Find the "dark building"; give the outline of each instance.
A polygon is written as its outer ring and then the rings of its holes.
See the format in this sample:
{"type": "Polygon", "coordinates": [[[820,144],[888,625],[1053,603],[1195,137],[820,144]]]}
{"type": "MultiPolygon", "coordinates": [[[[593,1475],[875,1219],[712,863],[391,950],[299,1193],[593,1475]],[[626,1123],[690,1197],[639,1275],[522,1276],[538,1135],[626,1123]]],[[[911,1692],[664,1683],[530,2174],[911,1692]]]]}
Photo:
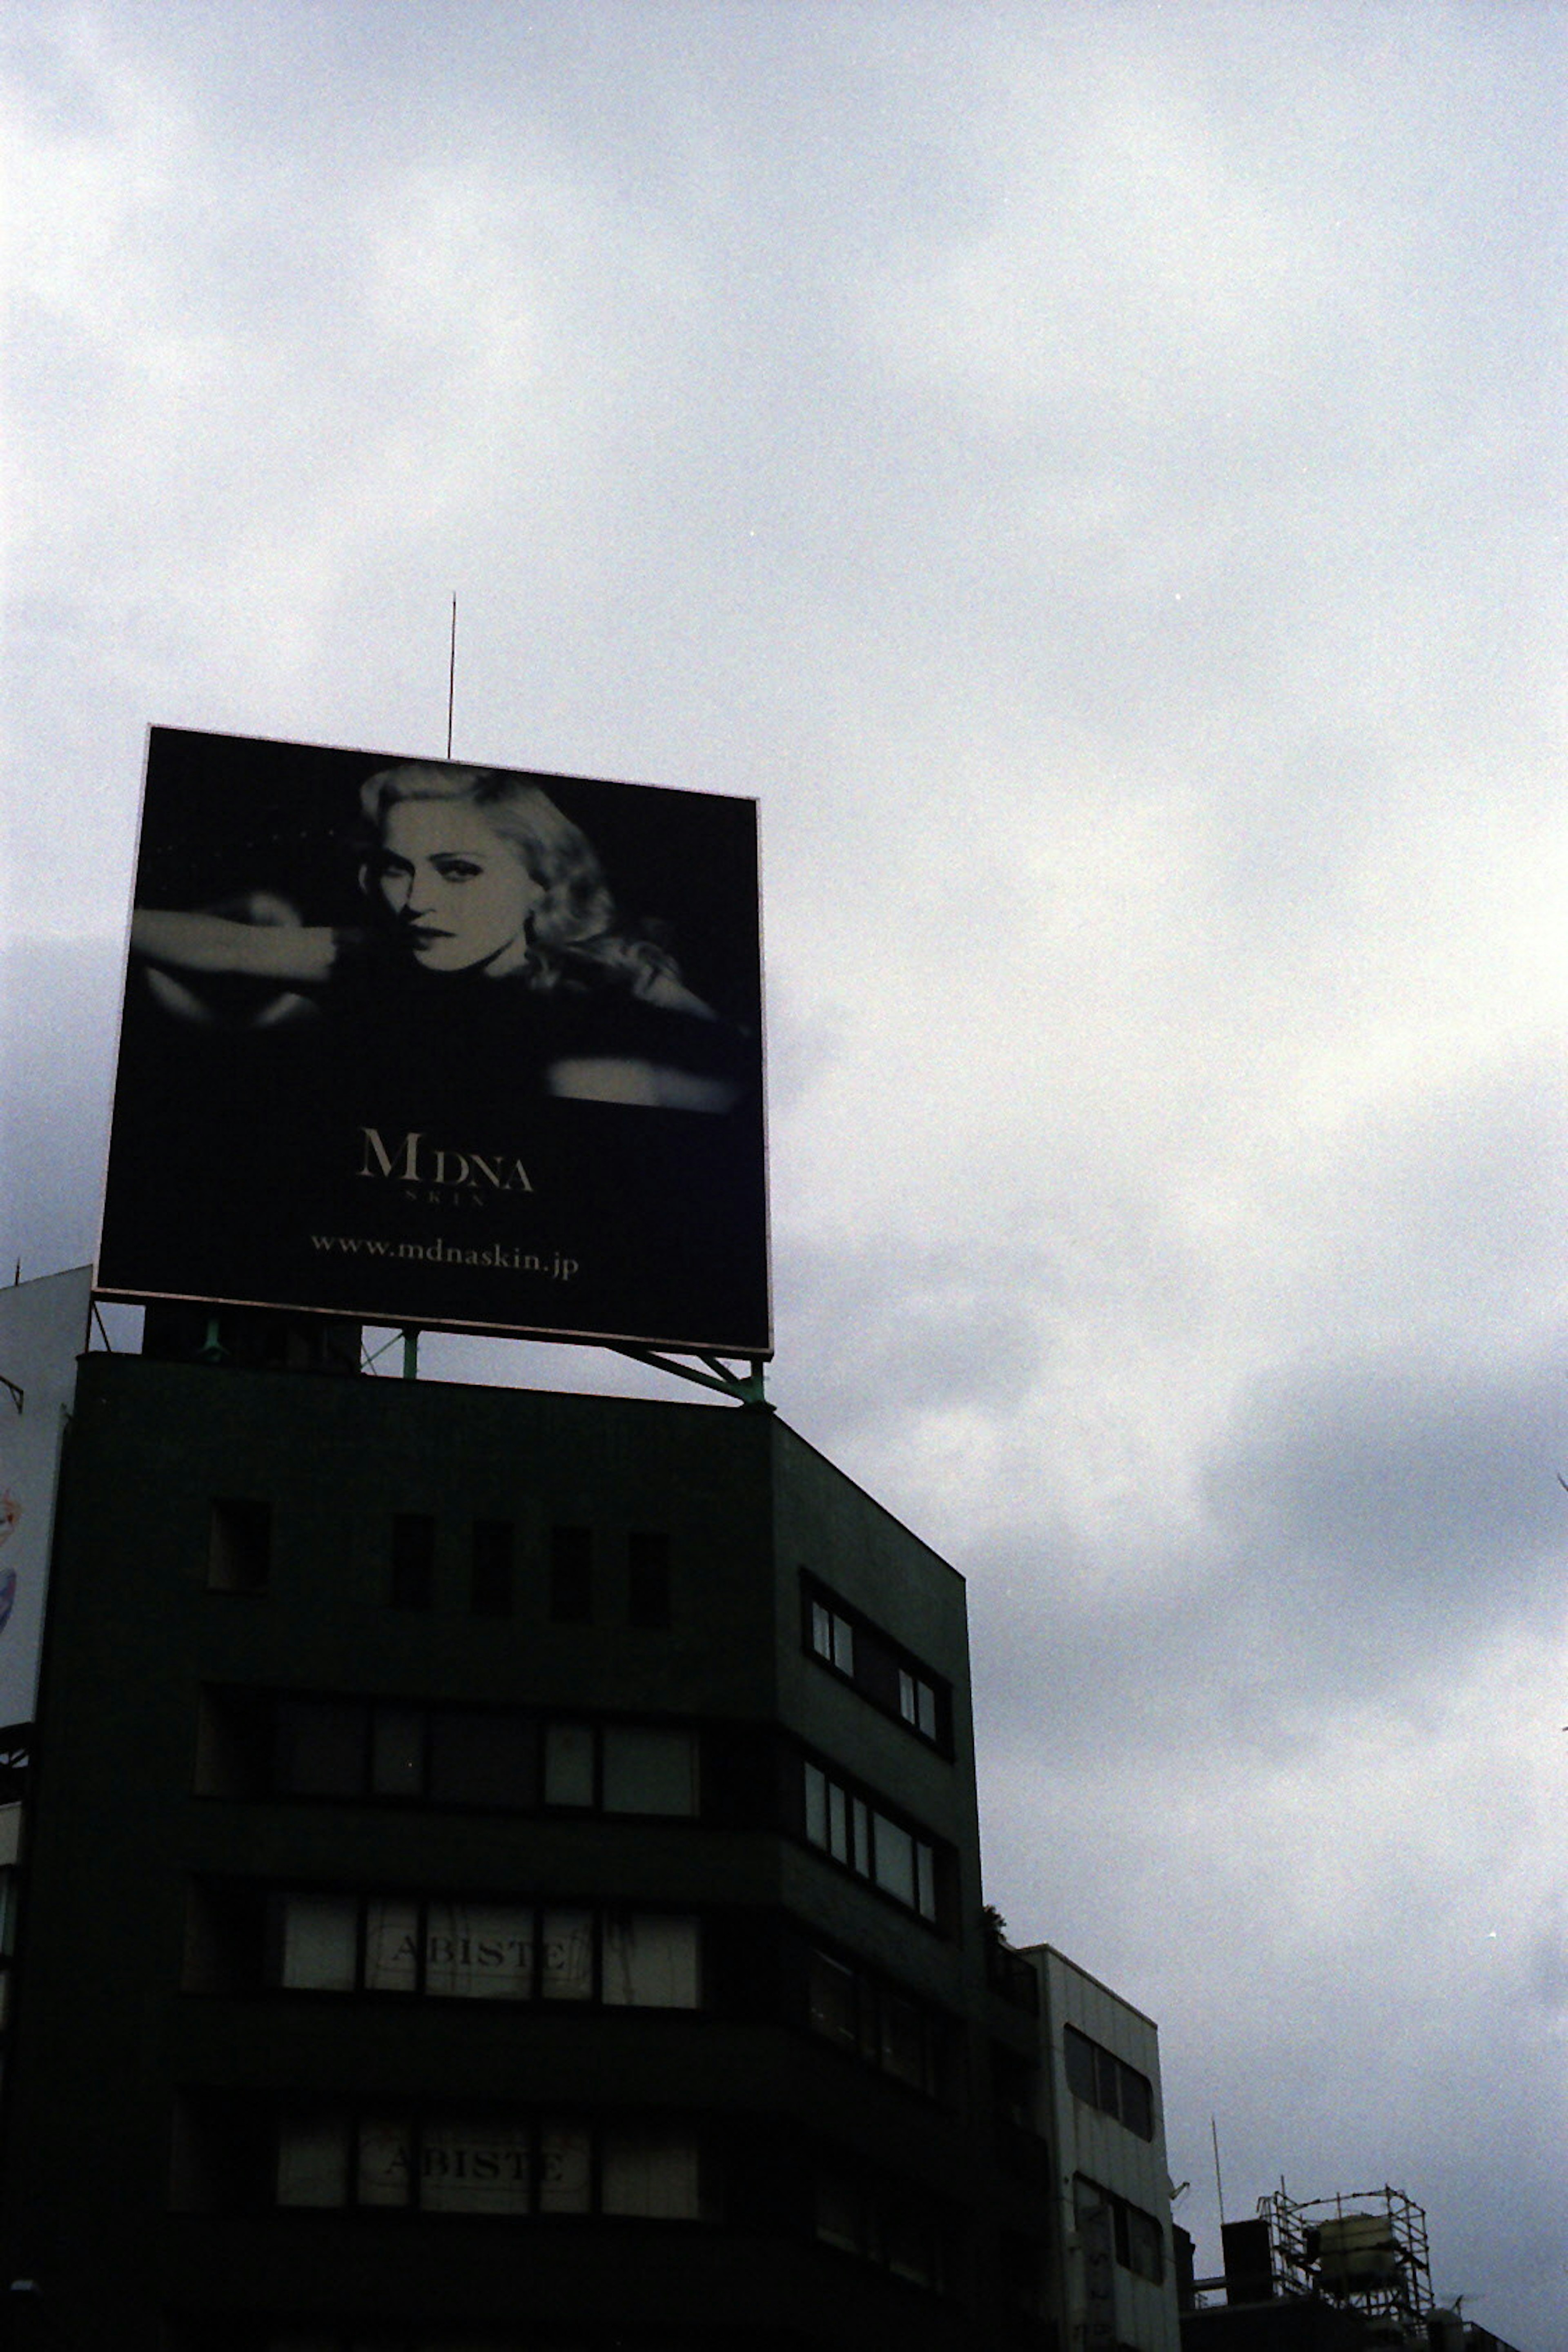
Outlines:
{"type": "Polygon", "coordinates": [[[190,1326],[149,1311],[147,1352],[83,1356],[61,1465],[35,1748],[27,1788],[0,2158],[0,2294],[12,2343],[151,2352],[712,2352],[741,2346],[1051,2352],[1064,2263],[1047,2148],[1037,1975],[985,1931],[962,1579],[769,1412],[345,1376],[359,1350],[242,1316],[190,1326]]]}

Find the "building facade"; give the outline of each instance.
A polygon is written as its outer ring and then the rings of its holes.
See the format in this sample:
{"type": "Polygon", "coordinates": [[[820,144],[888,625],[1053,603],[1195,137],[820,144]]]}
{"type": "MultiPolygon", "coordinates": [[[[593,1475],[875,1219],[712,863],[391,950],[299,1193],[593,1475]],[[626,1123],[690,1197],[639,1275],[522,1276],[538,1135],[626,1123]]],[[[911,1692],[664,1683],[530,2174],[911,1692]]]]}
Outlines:
{"type": "Polygon", "coordinates": [[[1063,2254],[1057,2279],[1060,2339],[1096,2352],[1180,2352],[1180,2317],[1170,2222],[1171,2187],[1167,2166],[1156,2026],[1149,2018],[1054,1948],[1040,1945],[1024,1953],[1041,1986],[1038,2095],[1047,2106],[1039,2126],[1052,2154],[1057,2239],[1063,2254]]]}
{"type": "MultiPolygon", "coordinates": [[[[578,2352],[900,2345],[918,2352],[1065,2352],[1067,2237],[1048,2145],[1064,2112],[1042,2088],[1041,2012],[1080,2029],[1068,1964],[1030,1968],[987,1932],[982,1902],[963,1583],[953,1571],[769,1412],[356,1377],[357,1336],[243,1316],[149,1315],[145,1352],[82,1357],[61,1470],[37,1729],[22,1839],[0,2176],[4,2316],[16,2345],[114,2343],[121,2352],[578,2352]]],[[[1131,2198],[1114,2161],[1073,2158],[1107,2193],[1131,2198]]]]}

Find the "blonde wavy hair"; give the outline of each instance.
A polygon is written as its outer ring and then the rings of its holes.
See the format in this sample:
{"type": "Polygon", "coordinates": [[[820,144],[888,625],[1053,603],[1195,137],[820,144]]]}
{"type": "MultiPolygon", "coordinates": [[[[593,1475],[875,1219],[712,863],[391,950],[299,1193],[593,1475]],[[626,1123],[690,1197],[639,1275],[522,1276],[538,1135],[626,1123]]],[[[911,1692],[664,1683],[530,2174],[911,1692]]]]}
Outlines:
{"type": "Polygon", "coordinates": [[[402,762],[370,774],[360,789],[360,805],[367,834],[360,871],[361,886],[368,891],[374,881],[374,852],[392,806],[410,801],[461,802],[477,811],[544,893],[527,920],[527,950],[515,976],[539,991],[618,983],[639,994],[660,980],[679,982],[679,969],[662,946],[626,933],[596,854],[588,839],[536,783],[513,772],[427,762],[402,762]]]}

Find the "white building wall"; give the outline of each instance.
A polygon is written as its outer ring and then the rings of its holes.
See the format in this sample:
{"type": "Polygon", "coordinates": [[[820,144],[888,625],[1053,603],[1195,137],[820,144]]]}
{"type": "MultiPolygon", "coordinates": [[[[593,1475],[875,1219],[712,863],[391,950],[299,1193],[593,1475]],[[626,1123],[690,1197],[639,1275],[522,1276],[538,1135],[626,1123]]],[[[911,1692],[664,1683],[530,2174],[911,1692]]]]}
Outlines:
{"type": "Polygon", "coordinates": [[[1057,2185],[1059,2241],[1064,2247],[1062,2329],[1066,2352],[1179,2352],[1179,2330],[1157,2032],[1154,2023],[1054,1948],[1041,1945],[1025,1953],[1041,1981],[1042,2080],[1057,2185]],[[1080,2229],[1074,2182],[1081,2175],[1159,2222],[1163,2244],[1163,2277],[1158,2284],[1140,2276],[1120,2261],[1098,2260],[1092,2234],[1080,2229]],[[1153,2137],[1150,2139],[1069,2089],[1064,2030],[1069,2025],[1146,2078],[1153,2088],[1153,2137]]]}

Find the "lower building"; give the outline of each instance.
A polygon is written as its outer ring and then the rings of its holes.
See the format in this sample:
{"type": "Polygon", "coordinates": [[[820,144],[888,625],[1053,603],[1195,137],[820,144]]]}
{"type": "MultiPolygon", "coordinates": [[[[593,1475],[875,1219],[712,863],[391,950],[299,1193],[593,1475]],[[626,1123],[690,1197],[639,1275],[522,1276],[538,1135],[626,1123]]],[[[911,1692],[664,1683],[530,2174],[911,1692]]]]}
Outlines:
{"type": "Polygon", "coordinates": [[[1061,2344],[1100,2352],[1179,2352],[1180,2326],[1156,2028],[1147,2017],[1051,1947],[1040,1945],[1023,1953],[1039,1982],[1041,2057],[1037,2091],[1048,2108],[1040,2124],[1052,2162],[1055,2242],[1062,2249],[1057,2281],[1057,2320],[1061,2344]]]}
{"type": "Polygon", "coordinates": [[[248,1317],[149,1314],[143,1353],[81,1356],[61,1461],[37,1718],[16,1863],[17,1923],[0,2142],[0,2316],[14,2344],[184,2352],[718,2352],[726,2347],[1043,2352],[1113,2340],[1166,2352],[1151,2314],[1159,2214],[1137,2082],[1156,2090],[1152,2031],[1054,1954],[1009,1954],[982,1907],[964,1592],[960,1577],[767,1410],[479,1389],[356,1375],[358,1347],[248,1317]],[[1131,2283],[1079,2330],[1065,2295],[1087,2236],[1131,2283]],[[1041,2091],[1059,2049],[1067,2088],[1041,2091]]]}

